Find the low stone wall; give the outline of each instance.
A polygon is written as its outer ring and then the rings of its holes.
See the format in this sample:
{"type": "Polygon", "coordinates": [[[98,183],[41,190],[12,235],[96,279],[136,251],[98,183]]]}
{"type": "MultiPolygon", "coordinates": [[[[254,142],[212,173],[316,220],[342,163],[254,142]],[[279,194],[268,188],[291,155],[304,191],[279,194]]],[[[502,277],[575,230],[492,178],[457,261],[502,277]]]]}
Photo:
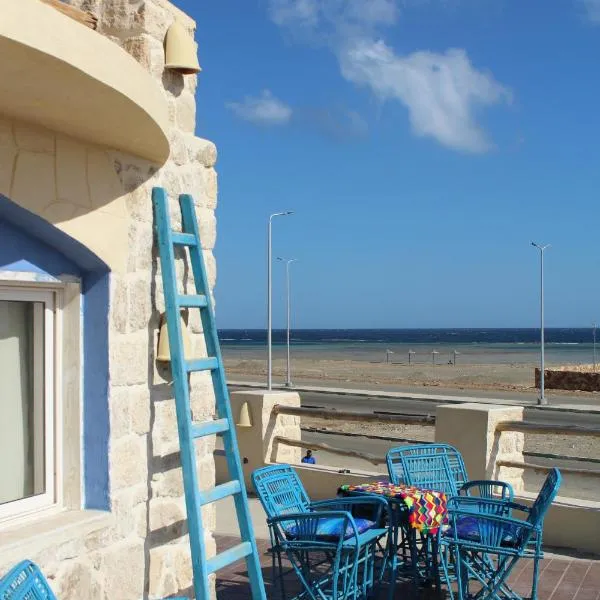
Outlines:
{"type": "MultiPolygon", "coordinates": [[[[254,470],[273,463],[299,464],[301,457],[300,448],[287,446],[274,442],[277,435],[297,440],[301,440],[300,417],[273,413],[273,406],[278,405],[300,407],[300,397],[297,392],[278,390],[250,390],[248,391],[236,391],[231,394],[231,403],[232,413],[237,425],[237,435],[246,486],[249,491],[254,491],[250,476],[254,470]],[[243,404],[247,405],[250,423],[242,427],[238,422],[243,404]]],[[[218,451],[215,456],[216,480],[218,484],[231,480],[223,453],[218,451]]]]}
{"type": "MultiPolygon", "coordinates": [[[[600,391],[600,372],[590,372],[564,371],[544,369],[544,387],[549,389],[577,390],[582,391],[600,391]]],[[[540,388],[540,368],[535,368],[535,387],[540,388]]]]}

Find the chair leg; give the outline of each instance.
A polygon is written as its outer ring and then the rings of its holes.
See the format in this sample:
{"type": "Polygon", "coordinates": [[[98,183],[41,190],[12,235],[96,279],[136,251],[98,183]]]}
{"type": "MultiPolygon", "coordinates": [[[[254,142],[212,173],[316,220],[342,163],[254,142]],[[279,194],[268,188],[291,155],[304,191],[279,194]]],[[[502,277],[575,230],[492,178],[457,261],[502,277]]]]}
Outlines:
{"type": "Polygon", "coordinates": [[[442,584],[440,570],[439,551],[440,549],[437,537],[432,537],[431,544],[432,544],[431,555],[431,561],[437,595],[440,599],[443,596],[442,591],[442,584]]]}
{"type": "Polygon", "coordinates": [[[466,563],[465,565],[466,558],[466,554],[458,548],[456,554],[456,574],[458,598],[460,600],[466,600],[469,596],[469,578],[466,563]]]}
{"type": "Polygon", "coordinates": [[[285,600],[286,596],[285,581],[282,563],[281,552],[278,550],[276,554],[277,555],[273,554],[272,567],[273,571],[274,585],[276,576],[279,580],[279,585],[281,596],[281,600],[285,600]]]}
{"type": "Polygon", "coordinates": [[[411,564],[412,586],[416,596],[418,593],[419,574],[418,567],[419,554],[417,546],[417,530],[409,527],[408,532],[408,538],[411,560],[411,564]]]}
{"type": "Polygon", "coordinates": [[[533,577],[531,593],[531,600],[537,600],[537,591],[539,572],[539,566],[540,556],[536,551],[536,555],[533,560],[534,561],[533,572],[533,577]]]}

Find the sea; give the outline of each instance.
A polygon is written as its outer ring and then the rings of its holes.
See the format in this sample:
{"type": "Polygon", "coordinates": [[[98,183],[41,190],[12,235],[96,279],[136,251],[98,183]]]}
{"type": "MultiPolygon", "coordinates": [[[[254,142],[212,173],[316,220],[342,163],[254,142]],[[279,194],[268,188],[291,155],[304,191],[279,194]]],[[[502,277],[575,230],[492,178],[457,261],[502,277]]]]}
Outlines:
{"type": "MultiPolygon", "coordinates": [[[[296,356],[315,359],[343,360],[386,361],[398,364],[415,363],[447,362],[451,360],[464,364],[526,364],[539,362],[540,352],[540,330],[531,328],[446,328],[442,329],[301,329],[292,331],[290,342],[291,350],[296,356]]],[[[593,329],[589,328],[545,328],[545,357],[547,365],[590,364],[594,361],[593,329]]],[[[265,329],[223,329],[218,332],[224,358],[248,359],[265,357],[267,334],[265,329]]],[[[286,330],[276,329],[272,333],[274,358],[284,357],[286,349],[286,330]]],[[[600,358],[600,332],[597,332],[598,349],[597,353],[600,358]]]]}

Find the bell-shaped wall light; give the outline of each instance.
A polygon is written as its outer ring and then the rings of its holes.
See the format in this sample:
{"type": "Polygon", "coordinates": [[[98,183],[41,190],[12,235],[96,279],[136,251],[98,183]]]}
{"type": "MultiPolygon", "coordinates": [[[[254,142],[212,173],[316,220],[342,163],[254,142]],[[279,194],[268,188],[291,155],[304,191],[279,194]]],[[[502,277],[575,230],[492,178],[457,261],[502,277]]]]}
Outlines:
{"type": "Polygon", "coordinates": [[[171,26],[167,32],[165,42],[165,67],[184,75],[195,74],[201,71],[198,59],[196,43],[193,38],[179,21],[175,21],[171,26]]]}
{"type": "Polygon", "coordinates": [[[237,427],[243,427],[248,428],[253,426],[249,408],[249,403],[246,401],[242,403],[240,409],[239,418],[237,423],[237,427]]]}
{"type": "MultiPolygon", "coordinates": [[[[167,321],[164,312],[161,316],[161,323],[159,333],[157,352],[156,361],[169,362],[171,359],[167,321]]],[[[187,325],[181,315],[180,317],[184,354],[184,358],[187,360],[192,359],[191,342],[187,325]]]]}

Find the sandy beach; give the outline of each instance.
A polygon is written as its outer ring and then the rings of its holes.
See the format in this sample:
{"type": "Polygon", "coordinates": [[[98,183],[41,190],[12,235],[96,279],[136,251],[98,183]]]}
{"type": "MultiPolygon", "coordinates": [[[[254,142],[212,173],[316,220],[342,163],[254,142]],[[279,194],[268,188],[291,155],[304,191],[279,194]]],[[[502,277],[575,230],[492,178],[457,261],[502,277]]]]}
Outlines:
{"type": "MultiPolygon", "coordinates": [[[[362,360],[335,360],[302,356],[293,359],[293,380],[299,383],[305,381],[317,382],[343,387],[343,383],[380,385],[422,387],[425,394],[430,387],[433,394],[436,387],[453,388],[463,390],[493,390],[534,391],[534,373],[535,363],[460,364],[460,358],[456,364],[413,364],[413,365],[362,360]]],[[[246,379],[260,381],[266,377],[266,364],[264,358],[250,358],[228,357],[225,352],[225,364],[229,378],[246,379]]],[[[275,357],[273,363],[273,379],[284,383],[286,374],[286,363],[284,358],[275,357]]],[[[576,395],[580,392],[570,392],[576,395]]]]}

